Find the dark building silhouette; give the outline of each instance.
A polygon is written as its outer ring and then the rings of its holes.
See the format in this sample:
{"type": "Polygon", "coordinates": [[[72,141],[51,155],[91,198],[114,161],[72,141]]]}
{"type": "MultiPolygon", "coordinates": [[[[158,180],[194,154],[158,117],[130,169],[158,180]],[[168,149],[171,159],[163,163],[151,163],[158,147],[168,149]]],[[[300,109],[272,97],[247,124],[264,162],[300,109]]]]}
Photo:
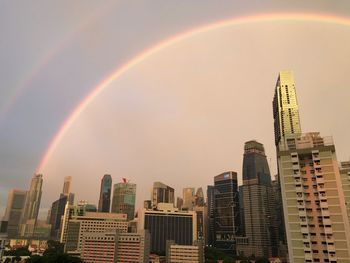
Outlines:
{"type": "Polygon", "coordinates": [[[207,185],[207,231],[206,238],[207,236],[206,244],[212,246],[214,245],[215,239],[215,219],[214,215],[215,211],[214,198],[214,186],[209,185],[208,187],[207,185]]]}
{"type": "Polygon", "coordinates": [[[241,228],[239,210],[239,203],[238,188],[237,173],[230,171],[231,172],[226,172],[219,175],[215,176],[214,181],[214,219],[215,239],[214,243],[215,247],[224,252],[231,254],[236,254],[236,237],[241,234],[241,228]]]}
{"type": "Polygon", "coordinates": [[[244,225],[245,235],[248,239],[248,244],[241,248],[246,256],[254,255],[260,257],[269,257],[277,255],[277,228],[275,220],[274,201],[274,193],[272,188],[270,172],[263,145],[255,140],[246,142],[244,147],[243,170],[243,183],[241,196],[243,197],[242,201],[244,208],[244,225]]]}
{"type": "Polygon", "coordinates": [[[102,179],[101,181],[100,194],[98,207],[98,211],[101,212],[110,212],[111,198],[111,194],[112,180],[111,175],[107,174],[105,174],[102,179]]]}

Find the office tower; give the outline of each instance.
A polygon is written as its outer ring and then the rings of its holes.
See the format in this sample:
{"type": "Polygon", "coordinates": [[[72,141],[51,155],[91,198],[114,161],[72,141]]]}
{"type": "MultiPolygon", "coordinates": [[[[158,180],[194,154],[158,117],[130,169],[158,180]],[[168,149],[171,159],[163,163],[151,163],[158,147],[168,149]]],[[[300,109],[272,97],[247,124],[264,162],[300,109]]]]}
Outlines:
{"type": "Polygon", "coordinates": [[[144,204],[143,208],[148,209],[152,209],[152,201],[150,200],[144,200],[144,204]]]}
{"type": "Polygon", "coordinates": [[[52,204],[50,211],[49,222],[51,226],[51,238],[55,240],[60,240],[61,223],[62,223],[64,213],[67,202],[69,205],[73,205],[74,201],[74,194],[70,192],[71,182],[71,178],[72,177],[68,176],[64,178],[63,191],[60,195],[59,199],[58,199],[54,202],[52,204]]]}
{"type": "Polygon", "coordinates": [[[26,235],[29,236],[33,235],[33,233],[28,233],[29,229],[32,229],[34,233],[35,223],[36,221],[38,216],[40,205],[41,198],[42,194],[42,187],[43,181],[42,174],[35,174],[32,178],[29,191],[27,192],[25,206],[21,221],[20,234],[22,237],[26,234],[23,232],[27,232],[26,235]],[[33,225],[33,229],[32,227],[26,227],[27,221],[31,221],[30,226],[33,225]]]}
{"type": "Polygon", "coordinates": [[[152,198],[152,207],[155,208],[157,207],[158,203],[170,203],[174,204],[175,199],[174,194],[174,189],[160,182],[154,182],[153,186],[151,200],[152,198]]]}
{"type": "Polygon", "coordinates": [[[34,219],[36,220],[38,216],[41,198],[42,192],[42,187],[43,181],[42,174],[34,174],[33,178],[32,178],[29,191],[27,192],[26,201],[24,212],[22,219],[22,220],[24,224],[27,220],[34,219]]]}
{"type": "Polygon", "coordinates": [[[289,71],[281,71],[279,75],[277,80],[273,102],[274,132],[275,130],[275,145],[278,146],[281,142],[282,144],[287,143],[289,138],[293,138],[301,134],[301,128],[300,124],[299,111],[297,101],[296,91],[293,74],[289,71]]]}
{"type": "Polygon", "coordinates": [[[214,240],[215,247],[227,253],[236,254],[235,240],[236,236],[240,234],[240,224],[239,207],[238,190],[237,173],[229,171],[221,174],[214,177],[214,222],[215,242],[214,240]]]}
{"type": "Polygon", "coordinates": [[[207,227],[206,223],[207,211],[206,207],[202,206],[195,206],[194,205],[193,210],[196,214],[197,230],[197,235],[196,240],[206,240],[206,227],[207,227]]]}
{"type": "Polygon", "coordinates": [[[182,210],[183,204],[183,199],[181,197],[177,197],[176,206],[178,210],[182,210]]]}
{"type": "Polygon", "coordinates": [[[163,211],[160,207],[158,210],[151,210],[141,209],[138,216],[139,220],[138,225],[138,230],[148,230],[150,234],[151,238],[151,246],[150,250],[158,254],[163,254],[166,250],[166,240],[174,240],[177,244],[184,245],[190,245],[196,240],[197,236],[197,230],[196,213],[193,211],[176,211],[170,203],[163,211]],[[172,208],[172,211],[168,210],[172,208]]]}
{"type": "Polygon", "coordinates": [[[258,257],[266,257],[277,256],[277,230],[275,222],[274,205],[274,198],[272,189],[270,172],[263,145],[254,140],[245,143],[244,149],[243,168],[243,186],[241,187],[242,191],[244,211],[244,223],[245,235],[248,239],[248,245],[243,248],[244,254],[247,256],[254,255],[258,257]]]}
{"type": "Polygon", "coordinates": [[[128,221],[129,220],[133,220],[135,215],[135,206],[136,188],[136,184],[131,183],[127,181],[127,180],[123,178],[123,182],[115,184],[114,187],[112,205],[111,212],[114,213],[127,214],[128,221]]]}
{"type": "Polygon", "coordinates": [[[193,206],[194,198],[195,189],[193,188],[183,188],[183,209],[188,210],[192,210],[193,206]]]}
{"type": "Polygon", "coordinates": [[[204,199],[204,195],[202,187],[201,187],[197,189],[195,197],[194,204],[196,206],[204,206],[205,204],[204,199]]]}
{"type": "Polygon", "coordinates": [[[10,238],[14,238],[18,236],[19,234],[19,230],[23,213],[24,212],[27,192],[28,191],[20,190],[13,189],[9,192],[7,205],[5,213],[4,220],[8,222],[7,231],[9,239],[10,238]]]}
{"type": "Polygon", "coordinates": [[[348,162],[341,162],[340,167],[340,172],[342,183],[343,190],[344,194],[345,201],[349,223],[350,223],[350,161],[346,161],[348,162]]]}
{"type": "Polygon", "coordinates": [[[68,201],[68,196],[66,195],[61,195],[60,198],[53,202],[51,208],[50,223],[51,227],[51,231],[50,235],[52,239],[57,240],[59,240],[60,236],[59,235],[60,233],[61,219],[64,214],[65,207],[68,201]]]}
{"type": "Polygon", "coordinates": [[[65,241],[66,239],[65,247],[65,251],[68,252],[80,253],[82,248],[82,243],[84,239],[85,235],[93,233],[103,233],[107,231],[114,231],[127,232],[128,225],[127,218],[126,214],[107,213],[95,212],[87,212],[83,215],[74,216],[68,220],[65,241]]]}
{"type": "Polygon", "coordinates": [[[211,185],[207,186],[207,221],[206,226],[207,224],[206,233],[207,238],[206,241],[206,245],[208,245],[213,246],[215,241],[215,207],[214,190],[214,186],[209,186],[211,185]]]}
{"type": "Polygon", "coordinates": [[[146,230],[141,230],[137,233],[123,233],[117,232],[116,236],[115,259],[115,263],[134,263],[132,262],[149,263],[150,245],[150,233],[146,230]]]}
{"type": "Polygon", "coordinates": [[[191,245],[180,245],[176,244],[173,240],[168,240],[166,244],[166,262],[169,263],[175,263],[173,262],[182,263],[204,263],[204,248],[203,250],[204,245],[203,245],[202,241],[198,241],[191,245]]]}
{"type": "Polygon", "coordinates": [[[76,216],[82,216],[86,214],[86,212],[97,212],[97,207],[93,204],[91,204],[86,201],[79,201],[77,205],[70,205],[67,201],[66,203],[64,213],[62,217],[61,216],[61,221],[59,233],[60,241],[61,243],[65,243],[66,239],[67,232],[67,228],[69,220],[76,216]]]}
{"type": "Polygon", "coordinates": [[[112,181],[111,175],[107,174],[105,174],[102,179],[101,181],[100,194],[98,207],[98,211],[101,212],[110,212],[110,204],[112,181]]]}
{"type": "Polygon", "coordinates": [[[65,177],[64,178],[64,182],[63,187],[62,194],[67,195],[70,193],[71,193],[71,184],[72,178],[71,176],[67,176],[65,177]]]}
{"type": "Polygon", "coordinates": [[[9,242],[7,234],[7,221],[0,221],[0,262],[3,262],[2,259],[5,249],[9,242]]]}

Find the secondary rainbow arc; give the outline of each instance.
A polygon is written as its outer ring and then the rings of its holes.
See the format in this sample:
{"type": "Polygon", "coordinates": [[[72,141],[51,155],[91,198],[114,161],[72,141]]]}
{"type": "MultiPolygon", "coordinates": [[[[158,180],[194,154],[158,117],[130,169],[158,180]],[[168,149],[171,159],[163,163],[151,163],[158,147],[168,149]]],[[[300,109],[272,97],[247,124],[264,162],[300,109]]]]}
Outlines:
{"type": "Polygon", "coordinates": [[[333,24],[346,26],[350,26],[350,18],[328,14],[302,13],[272,13],[268,14],[259,14],[233,18],[209,24],[193,29],[186,31],[164,40],[151,47],[144,50],[126,63],[115,70],[98,84],[77,106],[63,123],[63,124],[53,138],[50,143],[46,151],[37,168],[37,172],[42,172],[50,157],[70,127],[89,104],[115,80],[119,78],[123,74],[130,69],[143,61],[152,55],[172,45],[174,45],[185,39],[213,30],[229,26],[260,22],[279,21],[290,21],[313,22],[317,22],[333,24]]]}

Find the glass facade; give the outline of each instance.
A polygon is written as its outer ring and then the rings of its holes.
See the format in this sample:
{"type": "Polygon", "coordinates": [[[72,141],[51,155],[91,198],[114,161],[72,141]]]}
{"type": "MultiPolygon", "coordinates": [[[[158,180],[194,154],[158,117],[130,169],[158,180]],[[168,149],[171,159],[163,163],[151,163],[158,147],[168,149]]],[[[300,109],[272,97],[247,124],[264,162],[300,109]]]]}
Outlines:
{"type": "Polygon", "coordinates": [[[111,194],[112,180],[111,175],[105,174],[107,175],[104,175],[102,180],[101,181],[101,185],[99,202],[98,209],[99,212],[110,212],[111,194]]]}
{"type": "Polygon", "coordinates": [[[164,214],[148,212],[145,215],[144,229],[146,229],[150,232],[151,236],[151,252],[157,253],[161,255],[165,255],[166,247],[166,240],[174,240],[176,244],[183,245],[192,245],[193,241],[193,218],[192,214],[187,215],[181,214],[181,215],[174,213],[164,214]]]}
{"type": "Polygon", "coordinates": [[[135,209],[136,188],[136,184],[129,183],[127,182],[122,182],[124,183],[119,183],[114,185],[114,190],[113,194],[112,207],[111,212],[114,213],[122,213],[127,214],[127,219],[130,220],[134,219],[135,209]]]}
{"type": "Polygon", "coordinates": [[[214,212],[215,232],[215,247],[227,253],[234,254],[236,253],[235,240],[235,236],[240,235],[241,229],[240,219],[239,212],[239,201],[238,190],[237,173],[233,172],[227,172],[214,177],[214,204],[215,208],[214,212]]]}

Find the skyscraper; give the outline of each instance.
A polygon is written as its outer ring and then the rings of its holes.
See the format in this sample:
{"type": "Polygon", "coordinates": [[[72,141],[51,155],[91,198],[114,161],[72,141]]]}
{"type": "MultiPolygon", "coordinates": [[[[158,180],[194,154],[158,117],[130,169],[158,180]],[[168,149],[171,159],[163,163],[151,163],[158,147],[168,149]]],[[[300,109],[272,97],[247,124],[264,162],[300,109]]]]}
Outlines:
{"type": "Polygon", "coordinates": [[[274,198],[272,189],[270,173],[263,145],[256,141],[247,141],[244,147],[243,170],[243,185],[241,188],[243,193],[244,219],[244,223],[245,235],[248,239],[248,243],[243,250],[246,256],[254,255],[261,257],[269,257],[277,255],[277,229],[274,220],[274,198]]]}
{"type": "Polygon", "coordinates": [[[33,179],[32,177],[30,188],[27,195],[26,202],[26,206],[24,215],[24,219],[26,220],[33,219],[37,219],[39,211],[41,198],[42,194],[42,187],[43,181],[42,174],[34,174],[33,179]]]}
{"type": "Polygon", "coordinates": [[[349,222],[350,225],[350,161],[346,161],[348,162],[341,162],[340,170],[340,174],[341,176],[343,189],[344,195],[347,211],[349,222]]]}
{"type": "MultiPolygon", "coordinates": [[[[28,221],[31,220],[34,225],[33,232],[34,230],[36,221],[38,216],[40,205],[41,198],[42,194],[42,187],[43,181],[42,174],[35,174],[32,178],[29,191],[27,192],[25,206],[21,221],[22,221],[21,226],[21,235],[24,235],[25,228],[28,221]]],[[[30,232],[26,234],[30,235],[30,232]]]]}
{"type": "Polygon", "coordinates": [[[175,199],[174,194],[175,193],[173,188],[160,182],[154,182],[152,192],[152,207],[155,208],[157,207],[158,203],[170,203],[174,204],[175,199]]]}
{"type": "Polygon", "coordinates": [[[195,192],[195,188],[189,187],[185,188],[183,188],[183,204],[182,208],[184,209],[191,210],[193,209],[194,199],[195,192]]]}
{"type": "Polygon", "coordinates": [[[214,190],[214,186],[210,185],[208,186],[207,187],[207,221],[206,223],[207,227],[207,231],[206,235],[207,239],[205,240],[207,245],[213,246],[215,241],[215,205],[214,190]]]}
{"type": "Polygon", "coordinates": [[[237,173],[231,171],[220,174],[214,177],[214,222],[215,242],[214,240],[215,247],[227,253],[236,254],[236,250],[235,241],[236,236],[240,234],[240,224],[239,207],[238,188],[237,173]]]}
{"type": "Polygon", "coordinates": [[[64,192],[60,194],[59,200],[58,198],[54,203],[53,201],[50,211],[49,221],[51,226],[51,238],[55,240],[59,240],[60,238],[61,225],[63,217],[65,210],[66,204],[73,205],[74,201],[74,194],[70,192],[71,182],[71,178],[72,177],[68,176],[64,178],[63,191],[64,192]]]}
{"type": "Polygon", "coordinates": [[[11,238],[17,237],[19,233],[19,229],[21,221],[25,206],[27,191],[23,190],[22,190],[13,189],[9,192],[7,205],[4,218],[5,221],[8,221],[7,229],[8,237],[11,238]]]}
{"type": "Polygon", "coordinates": [[[63,187],[62,194],[67,195],[71,192],[71,184],[72,178],[71,176],[68,176],[64,177],[64,182],[63,187]]]}
{"type": "Polygon", "coordinates": [[[278,146],[280,142],[285,143],[290,138],[301,135],[301,130],[299,112],[297,101],[296,90],[293,75],[291,71],[281,71],[279,75],[277,80],[273,102],[274,132],[275,130],[275,145],[278,146]]]}
{"type": "Polygon", "coordinates": [[[298,263],[305,262],[350,262],[350,229],[345,204],[345,200],[336,156],[335,147],[331,137],[321,137],[318,132],[301,134],[297,102],[294,83],[290,72],[281,72],[277,81],[273,103],[273,109],[275,124],[275,139],[277,150],[277,159],[287,241],[290,262],[298,263]]]}
{"type": "Polygon", "coordinates": [[[111,175],[107,174],[105,174],[102,179],[101,182],[100,194],[98,207],[98,211],[101,212],[110,212],[110,204],[112,181],[111,175]]]}
{"type": "Polygon", "coordinates": [[[136,188],[136,184],[135,184],[128,182],[124,177],[122,182],[114,185],[113,196],[111,212],[114,213],[118,213],[127,214],[127,219],[130,220],[134,219],[135,211],[135,206],[136,188]]]}

